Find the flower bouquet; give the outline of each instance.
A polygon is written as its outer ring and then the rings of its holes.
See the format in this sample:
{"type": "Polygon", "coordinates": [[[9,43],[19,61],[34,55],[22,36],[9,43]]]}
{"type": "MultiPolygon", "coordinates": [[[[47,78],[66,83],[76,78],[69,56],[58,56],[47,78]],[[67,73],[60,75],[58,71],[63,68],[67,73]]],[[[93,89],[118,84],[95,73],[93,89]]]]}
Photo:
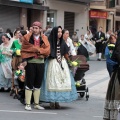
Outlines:
{"type": "Polygon", "coordinates": [[[81,83],[80,85],[80,81],[76,81],[75,84],[76,87],[80,87],[81,83]]]}
{"type": "Polygon", "coordinates": [[[114,48],[115,48],[115,44],[108,44],[108,48],[110,52],[109,53],[111,58],[114,48]]]}
{"type": "Polygon", "coordinates": [[[79,42],[74,42],[74,46],[77,47],[78,47],[82,44],[79,42]]]}
{"type": "Polygon", "coordinates": [[[101,37],[100,40],[104,40],[104,37],[101,37]]]}
{"type": "Polygon", "coordinates": [[[21,50],[19,49],[18,48],[15,52],[17,56],[21,56],[21,50]]]}
{"type": "Polygon", "coordinates": [[[103,39],[104,41],[104,37],[101,37],[100,39],[96,41],[97,43],[102,41],[103,39]]]}
{"type": "Polygon", "coordinates": [[[115,46],[115,44],[108,44],[108,49],[110,50],[114,50],[115,46]]]}
{"type": "Polygon", "coordinates": [[[20,70],[16,70],[15,73],[15,74],[21,82],[24,82],[25,80],[25,71],[20,70]]]}
{"type": "Polygon", "coordinates": [[[80,64],[81,62],[82,61],[78,60],[78,57],[76,60],[72,61],[68,61],[68,63],[70,67],[71,71],[72,69],[73,75],[74,77],[76,72],[76,71],[79,66],[80,68],[80,64]]]}

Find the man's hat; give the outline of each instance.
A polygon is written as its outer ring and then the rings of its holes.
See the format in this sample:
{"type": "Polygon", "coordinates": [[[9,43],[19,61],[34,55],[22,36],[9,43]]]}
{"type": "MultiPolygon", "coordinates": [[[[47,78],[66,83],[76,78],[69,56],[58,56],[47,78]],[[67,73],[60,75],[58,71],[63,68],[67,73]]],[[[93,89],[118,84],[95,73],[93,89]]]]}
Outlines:
{"type": "Polygon", "coordinates": [[[32,26],[37,26],[41,28],[42,27],[40,22],[36,21],[35,21],[32,26]]]}

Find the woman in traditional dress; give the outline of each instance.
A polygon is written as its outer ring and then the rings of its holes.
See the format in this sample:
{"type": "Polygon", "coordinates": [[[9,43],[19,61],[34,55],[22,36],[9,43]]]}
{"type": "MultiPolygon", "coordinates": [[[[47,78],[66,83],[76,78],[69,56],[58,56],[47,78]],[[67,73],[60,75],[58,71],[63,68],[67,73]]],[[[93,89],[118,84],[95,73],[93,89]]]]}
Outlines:
{"type": "Polygon", "coordinates": [[[102,119],[107,120],[119,120],[117,119],[118,115],[118,110],[120,113],[120,37],[118,37],[113,53],[112,58],[112,60],[116,61],[118,64],[114,66],[114,68],[113,72],[111,76],[111,78],[108,85],[108,89],[107,91],[105,104],[104,111],[104,118],[102,119]]]}
{"type": "Polygon", "coordinates": [[[69,55],[74,55],[72,56],[76,55],[75,47],[74,46],[71,39],[70,39],[69,35],[69,31],[66,29],[65,28],[62,32],[63,36],[63,40],[64,39],[66,43],[69,48],[69,55]]]}
{"type": "Polygon", "coordinates": [[[22,62],[21,54],[20,50],[21,52],[22,39],[25,34],[27,34],[27,32],[23,30],[20,30],[22,31],[18,31],[20,32],[19,35],[19,39],[14,40],[12,44],[11,49],[13,54],[12,55],[12,71],[13,69],[12,76],[12,89],[10,94],[11,96],[13,92],[14,94],[14,74],[15,70],[17,70],[18,63],[22,62]]]}
{"type": "Polygon", "coordinates": [[[81,35],[80,39],[79,40],[79,41],[87,50],[89,54],[90,55],[94,54],[96,49],[92,42],[87,38],[86,39],[84,35],[81,35]]]}
{"type": "Polygon", "coordinates": [[[85,37],[86,40],[90,40],[91,41],[93,36],[90,30],[87,30],[87,34],[86,32],[85,37]]]}
{"type": "Polygon", "coordinates": [[[11,40],[12,44],[15,40],[19,40],[19,38],[21,34],[20,33],[20,29],[15,29],[15,31],[13,33],[13,38],[11,40]]]}
{"type": "Polygon", "coordinates": [[[60,25],[59,27],[55,27],[53,28],[49,37],[50,47],[51,45],[51,51],[50,55],[46,61],[45,69],[44,80],[41,89],[41,95],[40,99],[41,101],[50,102],[50,108],[54,108],[59,109],[60,107],[59,102],[70,102],[77,99],[78,96],[77,93],[75,85],[73,76],[70,73],[70,69],[69,71],[68,65],[66,60],[68,60],[68,52],[69,50],[65,42],[62,38],[62,29],[60,25]]]}
{"type": "Polygon", "coordinates": [[[78,38],[76,30],[72,36],[73,43],[76,42],[78,42],[79,39],[78,38]]]}
{"type": "Polygon", "coordinates": [[[0,70],[1,68],[0,72],[1,70],[0,79],[0,88],[4,88],[4,90],[9,90],[7,89],[11,88],[11,84],[12,72],[11,62],[12,58],[12,53],[10,49],[11,48],[11,44],[10,39],[7,35],[8,34],[3,34],[2,36],[2,40],[3,42],[0,46],[0,63],[1,61],[0,70]]]}

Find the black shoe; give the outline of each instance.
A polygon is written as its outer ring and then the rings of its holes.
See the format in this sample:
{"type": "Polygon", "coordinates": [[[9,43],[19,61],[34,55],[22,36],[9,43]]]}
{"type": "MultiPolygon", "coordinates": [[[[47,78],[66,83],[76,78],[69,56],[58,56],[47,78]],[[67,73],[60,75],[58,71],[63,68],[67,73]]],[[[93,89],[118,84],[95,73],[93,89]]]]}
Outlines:
{"type": "Polygon", "coordinates": [[[10,91],[10,96],[12,96],[15,92],[13,89],[10,91]]]}
{"type": "Polygon", "coordinates": [[[11,88],[9,88],[4,91],[6,92],[10,92],[11,90],[11,88]]]}
{"type": "Polygon", "coordinates": [[[97,59],[97,61],[101,61],[101,59],[97,59]]]}
{"type": "Polygon", "coordinates": [[[18,99],[18,98],[17,94],[14,94],[13,97],[13,99],[18,99]]]}
{"type": "Polygon", "coordinates": [[[55,103],[54,102],[50,102],[50,107],[51,109],[55,109],[55,103]]]}
{"type": "Polygon", "coordinates": [[[55,102],[55,109],[61,109],[61,107],[59,103],[57,102],[55,102]]]}
{"type": "Polygon", "coordinates": [[[20,101],[23,105],[27,105],[25,103],[25,100],[21,98],[20,101]]]}
{"type": "Polygon", "coordinates": [[[0,92],[4,92],[4,88],[2,88],[1,87],[0,92]]]}

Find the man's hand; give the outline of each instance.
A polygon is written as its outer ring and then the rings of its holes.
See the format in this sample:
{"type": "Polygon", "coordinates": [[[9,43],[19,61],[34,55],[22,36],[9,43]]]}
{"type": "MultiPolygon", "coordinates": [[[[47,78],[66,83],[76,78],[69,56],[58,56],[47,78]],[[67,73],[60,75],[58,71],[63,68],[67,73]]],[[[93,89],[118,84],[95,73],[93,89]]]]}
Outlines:
{"type": "Polygon", "coordinates": [[[96,43],[101,42],[101,40],[96,40],[96,43]]]}

